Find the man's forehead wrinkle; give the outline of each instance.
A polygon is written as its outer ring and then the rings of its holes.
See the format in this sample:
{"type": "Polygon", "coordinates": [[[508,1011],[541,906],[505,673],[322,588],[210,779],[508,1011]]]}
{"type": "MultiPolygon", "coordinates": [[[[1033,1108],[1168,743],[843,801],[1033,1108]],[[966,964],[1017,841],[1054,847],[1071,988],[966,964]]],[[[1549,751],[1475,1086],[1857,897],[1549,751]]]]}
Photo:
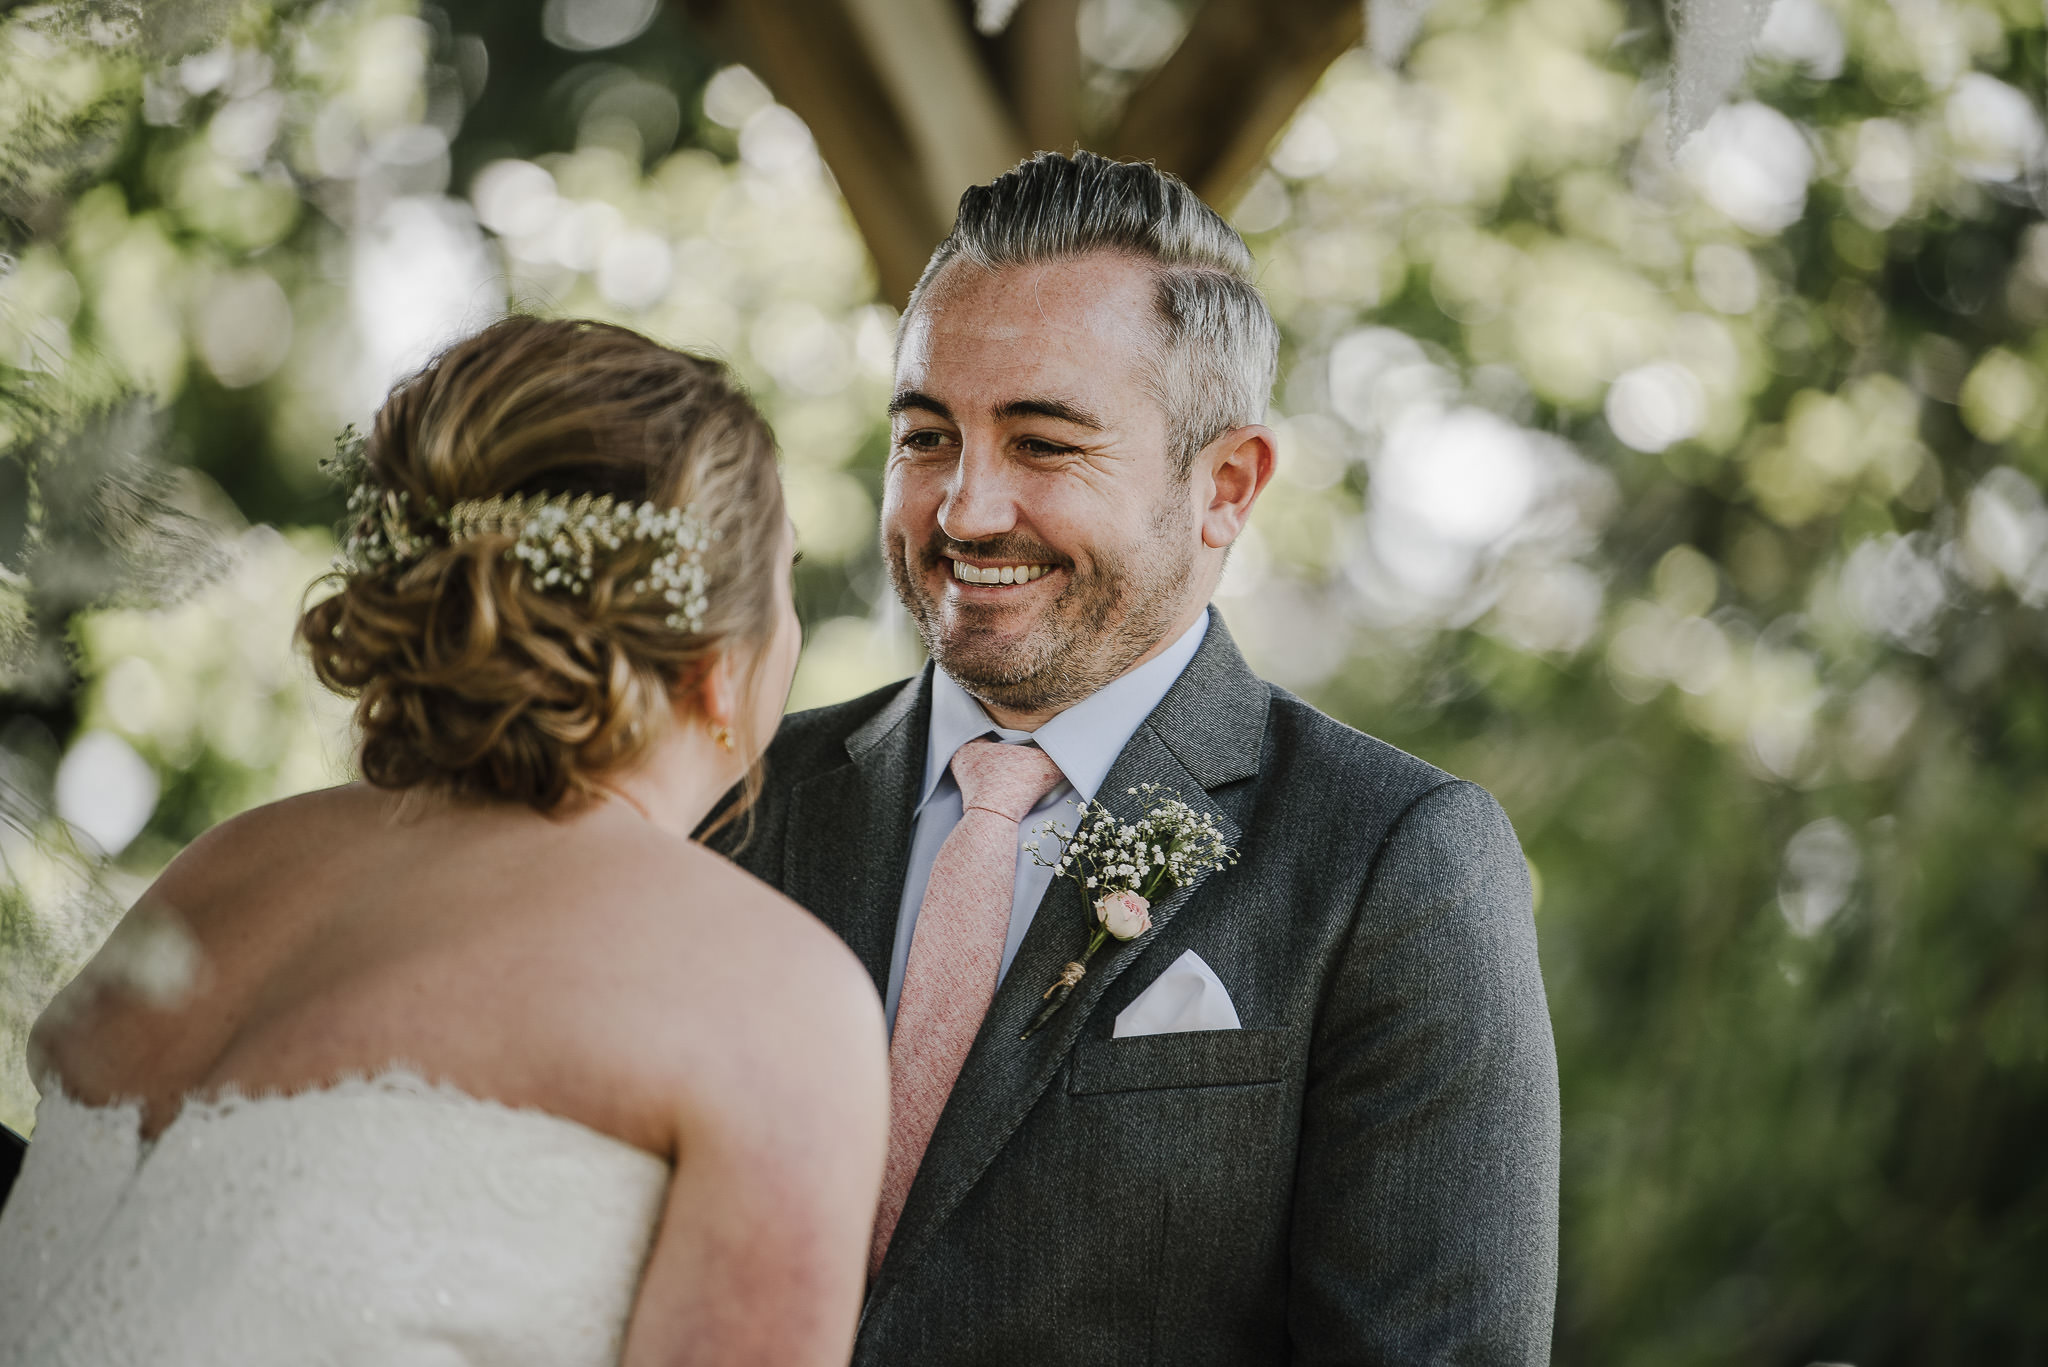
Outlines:
{"type": "MultiPolygon", "coordinates": [[[[1033,417],[1069,424],[1094,434],[1124,434],[1130,399],[1151,407],[1158,403],[1149,372],[1158,340],[1157,270],[1121,253],[1103,252],[1056,260],[985,265],[959,257],[944,266],[906,319],[896,371],[897,393],[929,400],[916,408],[955,424],[988,421],[1003,427],[1033,417]]],[[[891,414],[901,414],[910,404],[891,403],[891,414]]]]}

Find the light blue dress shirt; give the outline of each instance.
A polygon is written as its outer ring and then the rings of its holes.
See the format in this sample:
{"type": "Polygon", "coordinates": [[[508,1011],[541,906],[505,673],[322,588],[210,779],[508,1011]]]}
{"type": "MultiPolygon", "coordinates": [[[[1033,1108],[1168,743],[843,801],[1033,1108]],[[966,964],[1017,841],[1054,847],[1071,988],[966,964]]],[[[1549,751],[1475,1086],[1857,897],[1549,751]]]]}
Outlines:
{"type": "Polygon", "coordinates": [[[976,701],[942,670],[934,670],[932,708],[920,803],[915,814],[907,875],[902,895],[885,1001],[892,1032],[915,927],[938,850],[963,815],[962,796],[950,769],[951,756],[966,742],[992,734],[1005,744],[1035,743],[1051,757],[1065,778],[1021,822],[1011,915],[998,978],[1006,974],[1052,878],[1052,869],[1039,865],[1022,846],[1038,837],[1034,828],[1050,818],[1071,826],[1075,810],[1068,801],[1091,802],[1122,749],[1185,669],[1207,634],[1208,610],[1164,652],[1029,732],[998,727],[976,701]]]}

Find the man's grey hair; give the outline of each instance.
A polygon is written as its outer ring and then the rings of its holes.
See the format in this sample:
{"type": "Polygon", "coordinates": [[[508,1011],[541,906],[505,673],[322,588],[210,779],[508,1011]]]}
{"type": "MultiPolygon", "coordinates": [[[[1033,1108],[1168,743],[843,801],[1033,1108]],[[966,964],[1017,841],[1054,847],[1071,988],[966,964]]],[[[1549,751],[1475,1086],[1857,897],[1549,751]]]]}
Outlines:
{"type": "Polygon", "coordinates": [[[1122,252],[1146,259],[1156,267],[1159,347],[1148,363],[1149,384],[1167,416],[1169,449],[1184,477],[1200,450],[1232,427],[1263,421],[1277,366],[1278,330],[1252,276],[1253,258],[1242,238],[1180,179],[1147,163],[1119,162],[1080,150],[1072,155],[1040,152],[987,184],[970,188],[961,196],[952,232],[936,249],[909,298],[905,318],[912,316],[941,270],[958,259],[992,269],[1065,260],[1098,251],[1122,252]]]}

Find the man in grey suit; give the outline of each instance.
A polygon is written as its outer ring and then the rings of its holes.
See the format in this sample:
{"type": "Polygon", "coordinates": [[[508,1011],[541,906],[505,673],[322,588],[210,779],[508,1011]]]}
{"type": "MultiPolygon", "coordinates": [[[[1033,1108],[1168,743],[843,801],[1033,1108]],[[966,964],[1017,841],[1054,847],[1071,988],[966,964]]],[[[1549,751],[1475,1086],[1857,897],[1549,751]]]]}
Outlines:
{"type": "Polygon", "coordinates": [[[902,685],[787,719],[766,758],[766,785],[736,859],[814,911],[867,963],[891,1013],[896,1126],[856,1364],[1527,1364],[1547,1361],[1555,1281],[1558,1098],[1526,868],[1509,822],[1486,792],[1342,725],[1250,672],[1208,599],[1276,459],[1264,416],[1278,342],[1242,240],[1183,185],[1148,166],[1043,154],[965,195],[902,320],[882,534],[884,557],[935,663],[902,685]],[[1175,791],[1239,849],[1239,862],[1161,894],[1143,935],[1107,945],[1042,1030],[1026,1029],[1095,926],[1086,895],[1024,849],[1042,822],[1089,798],[1132,820],[1149,782],[1175,791]],[[973,794],[975,741],[1034,747],[1013,811],[973,794]]]}

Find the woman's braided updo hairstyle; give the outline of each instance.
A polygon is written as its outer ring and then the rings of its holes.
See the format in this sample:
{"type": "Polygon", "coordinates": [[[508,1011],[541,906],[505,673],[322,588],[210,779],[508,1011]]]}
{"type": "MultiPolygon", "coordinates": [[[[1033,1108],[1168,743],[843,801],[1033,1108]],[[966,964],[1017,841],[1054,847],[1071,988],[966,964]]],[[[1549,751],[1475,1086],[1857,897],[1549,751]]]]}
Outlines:
{"type": "Polygon", "coordinates": [[[751,662],[773,634],[783,502],[770,429],[721,364],[666,347],[627,329],[600,323],[511,317],[455,345],[393,391],[377,415],[363,452],[363,476],[404,501],[427,548],[402,563],[339,572],[339,591],[306,609],[298,626],[321,682],[356,701],[362,775],[375,786],[516,799],[544,812],[591,790],[598,775],[632,765],[667,722],[677,691],[688,691],[721,652],[751,662]],[[672,625],[672,606],[643,582],[658,549],[634,540],[598,558],[587,591],[543,593],[510,551],[510,533],[449,539],[424,511],[502,496],[586,494],[691,511],[711,532],[703,558],[705,607],[697,630],[672,625]]]}

